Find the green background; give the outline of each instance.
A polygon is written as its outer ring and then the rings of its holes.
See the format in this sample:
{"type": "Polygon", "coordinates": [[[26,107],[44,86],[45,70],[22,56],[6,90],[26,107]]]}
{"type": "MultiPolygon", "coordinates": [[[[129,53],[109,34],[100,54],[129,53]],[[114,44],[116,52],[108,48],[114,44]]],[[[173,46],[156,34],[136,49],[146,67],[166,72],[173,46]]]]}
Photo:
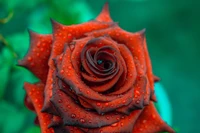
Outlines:
{"type": "MultiPolygon", "coordinates": [[[[173,117],[173,125],[179,133],[200,133],[199,126],[200,125],[198,112],[200,112],[199,99],[200,89],[199,84],[200,80],[199,76],[200,60],[199,62],[200,52],[199,38],[200,24],[200,8],[199,10],[200,1],[196,0],[122,0],[108,0],[109,2],[111,15],[114,21],[118,22],[122,28],[131,32],[136,32],[146,27],[146,34],[149,52],[151,57],[154,73],[161,78],[161,82],[165,89],[171,102],[173,117]]],[[[62,0],[58,1],[48,0],[31,0],[27,1],[21,0],[0,0],[0,18],[6,18],[9,14],[14,16],[6,23],[0,23],[0,32],[1,36],[0,49],[0,133],[34,133],[38,132],[38,128],[33,125],[34,115],[23,106],[23,98],[25,93],[22,86],[24,81],[34,82],[38,80],[30,73],[24,69],[16,66],[16,61],[24,56],[28,49],[29,39],[27,28],[29,28],[40,33],[51,33],[50,17],[64,24],[70,24],[84,22],[93,18],[100,12],[105,0],[62,0]],[[15,54],[18,56],[13,56],[15,54]]]]}

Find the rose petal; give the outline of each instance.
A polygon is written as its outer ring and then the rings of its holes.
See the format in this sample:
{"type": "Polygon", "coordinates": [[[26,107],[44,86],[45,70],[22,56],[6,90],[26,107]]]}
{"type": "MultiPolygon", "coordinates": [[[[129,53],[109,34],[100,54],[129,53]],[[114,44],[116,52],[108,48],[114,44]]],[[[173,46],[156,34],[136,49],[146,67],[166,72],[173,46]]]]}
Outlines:
{"type": "Polygon", "coordinates": [[[96,18],[97,21],[108,22],[112,22],[112,20],[110,16],[109,8],[108,3],[105,3],[101,12],[96,18]]]}
{"type": "Polygon", "coordinates": [[[144,51],[145,57],[147,68],[147,74],[149,81],[151,91],[152,92],[153,92],[152,94],[151,92],[151,99],[151,100],[156,101],[156,97],[154,93],[154,83],[154,76],[152,71],[152,67],[150,59],[147,48],[146,42],[146,38],[144,38],[143,44],[144,42],[143,46],[144,44],[144,51]]]}
{"type": "Polygon", "coordinates": [[[102,101],[106,102],[111,101],[120,97],[122,96],[105,96],[98,93],[94,91],[89,87],[85,84],[83,82],[79,76],[77,76],[74,69],[69,70],[69,68],[72,68],[71,60],[71,52],[68,46],[66,46],[66,49],[63,57],[62,64],[61,68],[60,69],[58,68],[59,72],[58,70],[57,76],[67,84],[74,90],[77,95],[83,96],[89,99],[97,100],[98,101],[102,101]]]}
{"type": "Polygon", "coordinates": [[[45,96],[44,105],[42,110],[48,112],[49,112],[49,108],[51,108],[51,103],[50,105],[49,101],[52,95],[52,88],[53,80],[52,82],[53,77],[52,77],[54,70],[55,72],[55,67],[52,59],[61,54],[62,53],[64,48],[64,44],[69,43],[75,38],[79,38],[83,37],[85,33],[90,32],[94,30],[103,29],[113,25],[113,22],[108,22],[110,23],[105,22],[91,21],[81,24],[77,25],[68,26],[60,24],[59,23],[52,20],[53,32],[53,36],[54,40],[50,58],[48,63],[49,65],[49,70],[47,78],[47,80],[45,88],[45,96]]]}
{"type": "Polygon", "coordinates": [[[142,109],[144,106],[143,99],[144,101],[144,95],[143,95],[145,91],[147,83],[147,80],[145,76],[143,76],[136,80],[136,84],[135,82],[133,89],[134,87],[134,98],[130,99],[132,100],[130,104],[126,106],[120,108],[115,111],[117,111],[121,113],[127,114],[128,115],[134,110],[138,109],[142,109]]]}
{"type": "Polygon", "coordinates": [[[133,133],[152,133],[163,132],[167,131],[165,132],[175,133],[172,128],[169,127],[161,118],[156,110],[154,105],[152,101],[149,106],[146,106],[141,114],[137,120],[135,125],[133,127],[133,133]]]}
{"type": "Polygon", "coordinates": [[[91,32],[86,35],[91,36],[93,36],[97,37],[101,36],[105,34],[107,34],[114,40],[127,46],[127,48],[131,51],[132,55],[134,58],[137,70],[138,74],[140,75],[144,75],[146,72],[146,62],[144,56],[144,47],[143,43],[144,39],[144,30],[140,31],[142,32],[131,33],[123,30],[115,24],[113,27],[105,28],[107,29],[98,30],[91,32]]]}
{"type": "Polygon", "coordinates": [[[125,95],[124,93],[122,97],[109,102],[94,101],[94,100],[87,99],[83,97],[81,97],[82,99],[88,103],[100,114],[101,114],[113,111],[123,106],[127,106],[131,101],[132,103],[133,95],[133,90],[135,89],[130,89],[125,95]]]}
{"type": "Polygon", "coordinates": [[[72,51],[71,59],[73,67],[78,75],[80,74],[81,62],[81,57],[80,59],[81,52],[83,48],[88,41],[92,39],[92,37],[86,37],[82,39],[73,40],[74,44],[75,42],[73,53],[72,51]]]}
{"type": "Polygon", "coordinates": [[[154,82],[156,82],[160,81],[160,78],[159,77],[154,75],[153,79],[154,77],[154,82]]]}
{"type": "Polygon", "coordinates": [[[64,126],[61,118],[57,116],[54,116],[50,125],[49,124],[49,128],[52,127],[53,128],[55,133],[71,133],[69,132],[76,133],[81,133],[83,132],[79,129],[75,127],[68,126],[64,126]]]}
{"type": "Polygon", "coordinates": [[[49,114],[45,113],[41,113],[41,111],[40,111],[43,105],[43,98],[44,84],[40,83],[34,84],[25,83],[24,86],[24,87],[26,91],[28,96],[32,102],[37,114],[37,116],[38,116],[41,129],[41,132],[44,133],[54,133],[53,129],[48,129],[48,125],[50,122],[52,116],[49,114]]]}
{"type": "Polygon", "coordinates": [[[58,111],[62,119],[63,119],[64,125],[73,126],[77,126],[87,128],[96,128],[113,124],[114,123],[119,121],[122,116],[123,115],[113,113],[109,113],[104,115],[98,115],[97,113],[93,112],[88,112],[75,103],[75,101],[63,92],[58,88],[58,79],[55,81],[52,98],[51,97],[51,101],[58,111]],[[111,117],[108,121],[107,119],[108,115],[110,117],[111,117]],[[64,100],[66,101],[63,101],[64,100]]]}
{"type": "Polygon", "coordinates": [[[114,132],[121,133],[132,133],[133,127],[133,126],[135,123],[139,115],[141,114],[142,110],[135,110],[137,111],[133,111],[130,115],[125,117],[118,122],[111,125],[96,129],[92,129],[86,130],[88,129],[84,130],[84,131],[88,133],[116,133],[114,132]]]}
{"type": "Polygon", "coordinates": [[[35,111],[33,104],[31,100],[27,95],[26,93],[24,100],[24,103],[27,108],[32,111],[35,111]]]}
{"type": "Polygon", "coordinates": [[[29,34],[31,39],[30,40],[30,47],[28,52],[24,58],[23,60],[19,60],[19,65],[22,66],[26,67],[28,69],[34,74],[44,83],[46,82],[47,75],[49,67],[48,66],[48,62],[52,45],[52,35],[46,35],[38,34],[30,30],[29,29],[29,34]]]}
{"type": "Polygon", "coordinates": [[[118,44],[118,48],[120,49],[120,52],[122,56],[125,61],[127,70],[126,74],[127,72],[127,74],[125,78],[127,80],[125,80],[123,85],[119,85],[122,86],[117,90],[110,94],[119,94],[123,93],[127,91],[133,86],[136,79],[137,72],[136,71],[134,60],[131,54],[131,53],[126,46],[122,44],[118,44]]]}

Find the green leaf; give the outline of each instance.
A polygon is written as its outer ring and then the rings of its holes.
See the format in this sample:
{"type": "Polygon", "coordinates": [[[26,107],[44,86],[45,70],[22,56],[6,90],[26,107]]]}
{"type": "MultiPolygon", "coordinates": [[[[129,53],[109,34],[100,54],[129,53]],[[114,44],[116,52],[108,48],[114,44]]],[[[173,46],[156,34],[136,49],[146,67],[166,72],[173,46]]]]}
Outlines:
{"type": "Polygon", "coordinates": [[[10,76],[9,83],[7,87],[7,89],[5,95],[5,99],[16,104],[17,105],[22,107],[24,106],[23,103],[24,98],[25,94],[25,92],[23,88],[24,82],[28,82],[33,83],[38,82],[38,79],[29,71],[24,68],[17,66],[16,66],[12,68],[12,74],[10,76]]]}
{"type": "Polygon", "coordinates": [[[29,128],[23,133],[40,133],[40,128],[35,126],[33,126],[29,128]]]}
{"type": "Polygon", "coordinates": [[[28,50],[29,46],[29,36],[27,31],[26,31],[24,32],[23,32],[11,35],[7,37],[6,38],[6,39],[17,55],[19,60],[20,59],[23,57],[24,57],[24,56],[28,50]]]}
{"type": "Polygon", "coordinates": [[[23,112],[22,112],[16,108],[15,107],[15,106],[5,101],[1,101],[0,104],[0,128],[2,133],[19,133],[21,129],[22,129],[26,118],[26,114],[23,112]]]}
{"type": "Polygon", "coordinates": [[[12,53],[10,52],[8,48],[4,47],[3,46],[2,52],[0,54],[0,82],[1,80],[0,87],[0,98],[1,100],[3,96],[8,82],[9,80],[10,70],[12,65],[13,59],[12,53]]]}

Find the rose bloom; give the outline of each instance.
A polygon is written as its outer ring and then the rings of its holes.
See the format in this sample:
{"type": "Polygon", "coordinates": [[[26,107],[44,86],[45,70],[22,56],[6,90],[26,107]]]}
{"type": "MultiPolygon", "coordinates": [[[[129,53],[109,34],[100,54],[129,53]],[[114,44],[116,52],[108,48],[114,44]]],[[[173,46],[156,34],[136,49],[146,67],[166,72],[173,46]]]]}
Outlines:
{"type": "Polygon", "coordinates": [[[36,84],[25,83],[24,87],[26,91],[25,104],[28,108],[38,114],[35,122],[40,125],[42,133],[114,133],[154,133],[164,131],[174,133],[173,129],[168,126],[160,117],[153,103],[156,99],[154,92],[154,82],[156,79],[152,72],[151,63],[147,49],[145,35],[145,30],[134,33],[125,31],[118,26],[110,17],[107,3],[96,19],[82,24],[67,26],[59,23],[52,20],[53,32],[52,34],[43,35],[30,31],[30,48],[24,59],[19,61],[19,65],[26,67],[41,80],[36,84]]]}

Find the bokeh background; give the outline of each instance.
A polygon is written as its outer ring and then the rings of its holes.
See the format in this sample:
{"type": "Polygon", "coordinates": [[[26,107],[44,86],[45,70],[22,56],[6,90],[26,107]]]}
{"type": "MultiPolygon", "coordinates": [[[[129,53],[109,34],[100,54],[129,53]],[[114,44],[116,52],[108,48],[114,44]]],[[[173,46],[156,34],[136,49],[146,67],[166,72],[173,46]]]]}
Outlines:
{"type": "MultiPolygon", "coordinates": [[[[121,27],[131,32],[136,32],[146,27],[146,34],[149,52],[152,60],[153,68],[154,73],[161,78],[161,83],[164,87],[171,104],[173,116],[173,121],[172,125],[179,133],[196,133],[200,132],[199,126],[200,126],[199,118],[200,106],[199,107],[200,97],[200,88],[199,84],[200,80],[199,76],[200,74],[200,47],[199,42],[200,34],[200,8],[199,10],[200,1],[196,0],[111,0],[107,0],[109,2],[111,15],[114,21],[118,22],[121,27]]],[[[26,109],[23,103],[23,99],[25,92],[23,89],[23,81],[36,82],[37,80],[33,75],[26,70],[16,66],[17,60],[22,58],[28,50],[29,44],[29,36],[27,30],[28,28],[40,33],[52,33],[50,21],[50,17],[61,23],[66,24],[75,24],[87,21],[94,18],[100,11],[106,0],[57,0],[31,0],[27,1],[21,0],[0,0],[0,86],[0,133],[39,133],[39,128],[33,124],[34,114],[26,109]]]]}

